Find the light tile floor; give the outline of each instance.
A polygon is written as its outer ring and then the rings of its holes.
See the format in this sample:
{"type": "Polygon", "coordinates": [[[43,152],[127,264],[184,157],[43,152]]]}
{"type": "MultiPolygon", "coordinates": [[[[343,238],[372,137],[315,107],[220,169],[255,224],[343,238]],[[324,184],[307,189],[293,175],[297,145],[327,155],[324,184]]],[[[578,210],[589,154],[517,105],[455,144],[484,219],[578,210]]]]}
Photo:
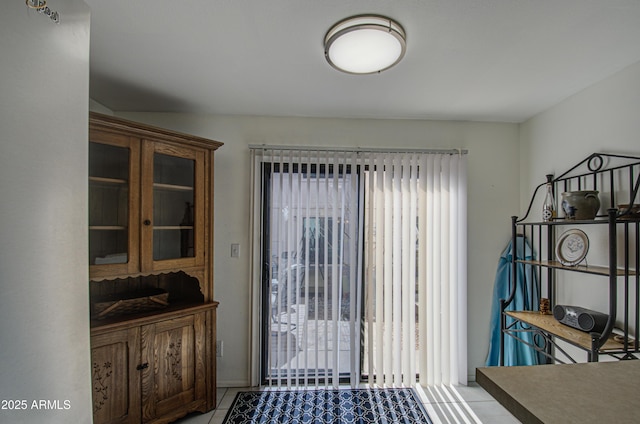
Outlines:
{"type": "MultiPolygon", "coordinates": [[[[427,389],[419,393],[423,400],[426,409],[434,424],[455,424],[459,423],[472,424],[516,424],[521,423],[482,388],[474,382],[466,386],[442,387],[427,389]]],[[[230,407],[238,391],[260,390],[253,388],[219,388],[217,394],[218,407],[214,410],[204,414],[194,413],[178,421],[179,424],[221,424],[230,407]]]]}

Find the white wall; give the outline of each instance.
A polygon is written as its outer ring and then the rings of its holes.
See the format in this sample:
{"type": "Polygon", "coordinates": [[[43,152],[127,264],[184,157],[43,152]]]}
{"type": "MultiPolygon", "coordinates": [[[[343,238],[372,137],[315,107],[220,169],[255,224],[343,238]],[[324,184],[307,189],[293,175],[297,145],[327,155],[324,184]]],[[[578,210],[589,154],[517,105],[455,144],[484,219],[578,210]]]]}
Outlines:
{"type": "Polygon", "coordinates": [[[89,98],[89,109],[90,111],[99,113],[107,115],[114,115],[113,111],[102,104],[93,99],[89,98]]]}
{"type": "Polygon", "coordinates": [[[557,105],[522,124],[520,139],[521,146],[520,159],[522,169],[521,178],[521,201],[528,201],[532,188],[544,181],[545,174],[563,172],[570,166],[585,158],[591,153],[598,152],[640,154],[640,119],[638,119],[640,107],[640,63],[637,63],[565,100],[557,105]]]}
{"type": "Polygon", "coordinates": [[[87,250],[87,126],[89,62],[89,9],[81,0],[57,0],[49,3],[60,15],[60,24],[56,25],[47,17],[27,8],[24,1],[3,2],[0,17],[0,78],[0,217],[0,400],[26,400],[26,410],[0,409],[0,423],[90,423],[92,413],[90,371],[87,250]],[[50,401],[48,406],[62,409],[44,410],[33,408],[33,401],[50,401]]]}
{"type": "MultiPolygon", "coordinates": [[[[640,156],[640,121],[638,113],[640,109],[640,62],[586,89],[522,124],[520,133],[521,199],[520,212],[524,211],[534,187],[545,181],[545,174],[552,173],[557,175],[565,171],[594,152],[619,153],[640,156]]],[[[562,273],[558,291],[558,300],[566,304],[579,305],[604,312],[608,311],[606,280],[581,275],[579,280],[572,273],[562,273]]],[[[591,264],[606,264],[606,237],[596,234],[594,238],[589,235],[591,243],[587,258],[591,264]]],[[[587,360],[583,352],[581,359],[587,360]]]]}
{"type": "Polygon", "coordinates": [[[249,239],[249,144],[382,147],[464,148],[469,150],[469,361],[470,378],[474,379],[475,367],[483,365],[487,353],[491,296],[497,260],[509,237],[509,218],[518,207],[518,127],[514,124],[501,124],[425,121],[242,117],[231,117],[151,113],[115,113],[122,117],[214,139],[226,143],[216,153],[215,178],[215,298],[220,301],[217,338],[224,341],[224,357],[218,359],[218,383],[222,386],[241,386],[249,383],[249,343],[250,295],[249,264],[247,255],[249,239]],[[230,243],[241,243],[240,259],[230,258],[230,243]]]}

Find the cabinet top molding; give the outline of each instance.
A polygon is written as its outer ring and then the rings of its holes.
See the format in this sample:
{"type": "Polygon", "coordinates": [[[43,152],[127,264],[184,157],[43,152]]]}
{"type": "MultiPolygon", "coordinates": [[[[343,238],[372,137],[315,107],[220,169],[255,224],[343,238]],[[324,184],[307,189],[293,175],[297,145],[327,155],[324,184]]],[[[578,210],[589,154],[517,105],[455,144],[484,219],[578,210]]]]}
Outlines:
{"type": "Polygon", "coordinates": [[[142,138],[147,137],[151,137],[157,140],[172,142],[186,143],[211,150],[215,150],[222,146],[224,143],[214,140],[183,133],[154,126],[94,112],[89,112],[89,123],[92,129],[102,129],[129,135],[136,135],[142,138]]]}

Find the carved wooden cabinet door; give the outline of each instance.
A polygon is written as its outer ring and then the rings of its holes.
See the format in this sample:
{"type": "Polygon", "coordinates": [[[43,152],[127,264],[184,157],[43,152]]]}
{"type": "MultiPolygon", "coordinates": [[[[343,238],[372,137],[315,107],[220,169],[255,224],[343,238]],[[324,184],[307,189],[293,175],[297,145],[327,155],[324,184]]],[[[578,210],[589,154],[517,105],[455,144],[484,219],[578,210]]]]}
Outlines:
{"type": "Polygon", "coordinates": [[[95,424],[110,423],[139,423],[141,419],[140,388],[140,372],[136,368],[139,364],[140,353],[139,346],[139,337],[140,329],[137,327],[93,336],[91,342],[93,415],[95,424]]]}
{"type": "Polygon", "coordinates": [[[151,421],[157,417],[166,416],[183,409],[206,410],[206,369],[205,365],[206,313],[202,312],[174,319],[162,321],[141,327],[141,335],[142,363],[145,367],[142,371],[142,405],[143,422],[151,421]]]}

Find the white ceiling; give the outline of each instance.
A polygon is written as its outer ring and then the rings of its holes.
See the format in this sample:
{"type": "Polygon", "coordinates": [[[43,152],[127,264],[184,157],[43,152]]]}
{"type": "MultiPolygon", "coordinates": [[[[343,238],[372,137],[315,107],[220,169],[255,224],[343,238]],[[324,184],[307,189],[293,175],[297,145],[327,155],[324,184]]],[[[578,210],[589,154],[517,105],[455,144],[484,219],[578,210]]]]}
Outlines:
{"type": "Polygon", "coordinates": [[[166,0],[85,0],[92,9],[91,38],[90,97],[116,111],[160,111],[216,114],[327,117],[439,119],[521,122],[588,86],[640,60],[640,0],[166,0]],[[327,30],[340,19],[363,13],[384,14],[398,21],[407,31],[407,53],[399,65],[378,75],[356,76],[337,72],[324,60],[322,40],[327,30]]]}

